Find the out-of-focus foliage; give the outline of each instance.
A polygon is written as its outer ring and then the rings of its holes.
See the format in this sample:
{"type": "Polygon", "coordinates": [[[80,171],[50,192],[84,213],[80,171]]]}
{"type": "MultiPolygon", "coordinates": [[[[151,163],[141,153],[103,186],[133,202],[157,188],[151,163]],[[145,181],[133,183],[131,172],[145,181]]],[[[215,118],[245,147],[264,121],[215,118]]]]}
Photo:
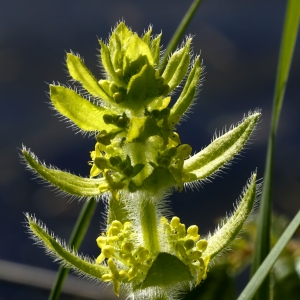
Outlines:
{"type": "MultiPolygon", "coordinates": [[[[241,238],[236,240],[231,246],[231,250],[221,256],[217,259],[214,267],[210,271],[206,281],[185,296],[184,300],[212,300],[216,299],[221,300],[231,300],[236,299],[236,289],[235,284],[237,276],[244,271],[246,272],[250,264],[254,246],[254,240],[256,233],[256,224],[254,219],[245,225],[245,229],[240,236],[241,238]]],[[[273,300],[280,300],[284,299],[293,300],[298,300],[300,293],[300,228],[296,233],[295,237],[289,242],[272,269],[272,278],[274,294],[273,300]]],[[[273,215],[272,226],[272,247],[274,246],[289,223],[289,220],[283,216],[273,215]]]]}

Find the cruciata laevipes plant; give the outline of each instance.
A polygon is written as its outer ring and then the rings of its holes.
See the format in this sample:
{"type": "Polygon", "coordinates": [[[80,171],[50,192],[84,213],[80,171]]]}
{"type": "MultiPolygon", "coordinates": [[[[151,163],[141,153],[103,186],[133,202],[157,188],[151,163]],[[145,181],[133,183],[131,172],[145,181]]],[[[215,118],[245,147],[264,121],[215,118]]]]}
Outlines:
{"type": "Polygon", "coordinates": [[[202,66],[199,56],[193,57],[191,53],[191,38],[187,37],[184,43],[169,57],[165,69],[161,65],[161,34],[153,36],[151,27],[140,37],[120,21],[112,32],[107,43],[100,40],[100,59],[105,78],[98,81],[90,72],[79,55],[68,52],[66,62],[69,73],[74,82],[81,85],[77,90],[63,85],[50,84],[50,97],[53,107],[77,128],[85,133],[95,134],[96,141],[95,148],[91,153],[90,178],[83,178],[41,163],[29,149],[23,147],[22,152],[27,166],[36,174],[63,192],[87,201],[94,197],[107,202],[106,227],[96,241],[101,251],[99,256],[95,259],[79,255],[47,230],[45,226],[34,217],[26,214],[29,230],[37,241],[44,246],[47,252],[64,265],[92,279],[112,283],[116,296],[123,289],[131,299],[175,299],[180,291],[191,289],[205,279],[212,260],[235,239],[252,210],[257,195],[256,174],[252,174],[238,202],[235,212],[222,223],[213,234],[201,239],[196,224],[187,228],[176,215],[171,218],[165,198],[174,189],[182,191],[184,186],[194,185],[212,176],[231,161],[235,155],[241,151],[255,128],[260,116],[260,111],[250,112],[236,125],[223,134],[214,138],[210,145],[194,155],[190,145],[181,143],[176,127],[193,103],[199,89],[202,66]],[[181,84],[183,88],[180,95],[174,104],[170,105],[174,92],[181,84]]]}

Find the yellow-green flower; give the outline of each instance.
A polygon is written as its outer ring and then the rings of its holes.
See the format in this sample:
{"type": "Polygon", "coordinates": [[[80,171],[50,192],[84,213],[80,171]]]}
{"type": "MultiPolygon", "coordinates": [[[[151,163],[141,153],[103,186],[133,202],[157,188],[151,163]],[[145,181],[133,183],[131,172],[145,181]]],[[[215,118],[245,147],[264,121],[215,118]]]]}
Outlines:
{"type": "Polygon", "coordinates": [[[95,134],[96,141],[94,150],[90,154],[91,162],[90,178],[83,178],[55,168],[49,167],[39,161],[32,152],[24,147],[22,151],[28,167],[44,179],[62,191],[76,197],[88,199],[94,197],[98,199],[108,199],[107,212],[107,227],[97,241],[102,253],[94,260],[81,257],[68,249],[50,234],[34,218],[27,215],[30,230],[47,249],[51,253],[66,265],[95,279],[106,282],[112,282],[117,296],[124,285],[131,296],[140,299],[171,299],[175,289],[197,285],[206,278],[209,262],[234,240],[251,211],[256,197],[256,174],[252,174],[242,195],[237,209],[213,235],[201,239],[196,224],[186,229],[177,216],[169,220],[164,215],[165,195],[175,188],[182,191],[184,185],[193,184],[212,176],[232,160],[234,156],[242,150],[254,129],[260,116],[260,112],[256,111],[245,116],[241,122],[224,134],[214,139],[209,145],[191,157],[192,149],[188,144],[182,144],[184,137],[180,138],[176,130],[176,126],[195,100],[202,70],[199,56],[192,57],[191,52],[192,39],[188,38],[169,58],[165,69],[160,67],[161,35],[152,36],[152,27],[141,38],[121,21],[113,31],[107,43],[100,40],[100,59],[105,75],[104,79],[97,80],[86,67],[80,57],[71,53],[67,54],[67,67],[70,75],[76,84],[80,86],[78,90],[59,85],[50,85],[50,96],[52,104],[57,111],[81,131],[95,134]],[[178,99],[171,102],[175,88],[183,87],[178,99]]]}

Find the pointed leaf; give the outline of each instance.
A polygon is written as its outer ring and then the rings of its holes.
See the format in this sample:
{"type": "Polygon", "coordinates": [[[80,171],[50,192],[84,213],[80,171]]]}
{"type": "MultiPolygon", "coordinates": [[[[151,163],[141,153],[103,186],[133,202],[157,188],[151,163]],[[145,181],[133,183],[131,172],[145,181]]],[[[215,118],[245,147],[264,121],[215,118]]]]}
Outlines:
{"type": "Polygon", "coordinates": [[[99,186],[105,187],[107,184],[104,178],[93,179],[85,178],[80,177],[60,170],[48,167],[38,161],[38,160],[32,152],[23,147],[22,152],[26,161],[28,164],[30,169],[32,170],[44,179],[60,189],[65,192],[72,195],[80,197],[85,197],[100,196],[99,186]]]}
{"type": "Polygon", "coordinates": [[[139,109],[144,108],[146,104],[156,96],[157,90],[157,82],[156,84],[154,69],[146,63],[142,68],[139,73],[132,76],[128,85],[128,90],[126,96],[127,100],[124,104],[130,106],[130,108],[138,110],[139,109]]]}
{"type": "Polygon", "coordinates": [[[34,239],[37,239],[37,242],[46,248],[46,252],[50,254],[57,260],[61,261],[62,264],[70,268],[72,268],[84,275],[88,275],[101,280],[102,275],[106,274],[110,272],[109,268],[106,266],[94,264],[90,259],[78,256],[75,252],[65,246],[65,243],[61,242],[51,234],[50,235],[44,225],[39,222],[33,217],[29,216],[27,213],[26,215],[28,222],[30,232],[35,235],[34,239]]]}
{"type": "Polygon", "coordinates": [[[104,129],[108,131],[115,127],[112,125],[107,125],[103,120],[103,114],[111,114],[112,112],[104,107],[98,106],[83,98],[74,91],[68,88],[62,86],[58,86],[50,85],[50,97],[52,102],[54,106],[61,114],[69,119],[77,125],[81,129],[85,131],[99,131],[104,129]]]}
{"type": "Polygon", "coordinates": [[[240,124],[223,135],[215,139],[211,144],[195,155],[184,161],[184,166],[183,170],[187,173],[191,173],[195,176],[189,176],[193,179],[189,181],[199,180],[203,180],[217,171],[221,168],[227,163],[240,151],[241,151],[254,129],[257,123],[260,116],[260,112],[254,112],[253,114],[249,114],[240,124]]]}
{"type": "Polygon", "coordinates": [[[115,70],[118,69],[123,69],[122,60],[122,50],[121,50],[127,42],[129,38],[133,35],[133,32],[127,28],[127,26],[122,22],[120,22],[113,32],[109,40],[109,47],[111,60],[115,70]]]}
{"type": "Polygon", "coordinates": [[[196,93],[196,89],[200,78],[202,68],[198,56],[195,61],[194,65],[190,73],[186,82],[183,90],[180,96],[177,101],[171,109],[169,119],[169,123],[173,125],[173,126],[178,122],[180,117],[186,112],[194,99],[196,93]]]}
{"type": "Polygon", "coordinates": [[[156,166],[158,167],[155,167],[152,173],[144,180],[143,185],[144,188],[152,193],[156,193],[164,189],[176,184],[176,182],[174,178],[169,169],[160,166],[156,166]]]}
{"type": "Polygon", "coordinates": [[[187,72],[190,60],[190,56],[189,53],[190,49],[191,39],[188,39],[184,47],[177,51],[173,53],[169,60],[167,65],[162,75],[165,84],[168,84],[169,88],[169,91],[172,91],[176,86],[180,84],[186,73],[187,72]]]}
{"type": "Polygon", "coordinates": [[[150,117],[142,117],[140,118],[136,117],[132,117],[130,123],[130,127],[128,132],[127,139],[128,142],[137,141],[144,141],[151,136],[157,135],[161,135],[161,132],[155,121],[150,117]]]}
{"type": "MultiPolygon", "coordinates": [[[[83,206],[75,224],[68,242],[68,246],[72,247],[76,252],[80,246],[89,226],[93,215],[96,209],[97,203],[96,199],[92,198],[83,204],[83,206]]],[[[47,300],[53,300],[58,298],[70,270],[69,268],[65,268],[61,266],[58,271],[55,282],[53,285],[51,292],[47,300]]]]}
{"type": "Polygon", "coordinates": [[[148,31],[143,35],[142,39],[150,48],[150,40],[152,31],[152,27],[149,27],[148,31]]]}
{"type": "Polygon", "coordinates": [[[79,57],[70,53],[67,53],[67,66],[70,74],[73,79],[80,82],[85,89],[92,95],[100,98],[111,103],[114,103],[113,99],[107,94],[105,92],[99,85],[97,81],[79,57]]]}
{"type": "MultiPolygon", "coordinates": [[[[126,26],[124,22],[120,22],[114,30],[110,39],[110,43],[113,42],[114,44],[114,37],[117,36],[118,36],[119,41],[120,41],[122,46],[124,46],[127,42],[129,38],[133,35],[133,32],[126,26]]],[[[111,47],[111,44],[110,45],[111,47]]]]}
{"type": "Polygon", "coordinates": [[[256,198],[256,174],[253,174],[248,183],[244,191],[239,204],[234,213],[219,230],[214,233],[208,240],[208,244],[206,249],[203,254],[203,259],[208,256],[211,259],[227,247],[236,237],[242,228],[243,225],[246,220],[251,212],[256,198]]]}
{"type": "Polygon", "coordinates": [[[144,65],[148,65],[153,66],[154,64],[152,54],[148,45],[140,39],[137,35],[138,34],[134,34],[129,40],[127,46],[126,44],[123,60],[123,70],[124,76],[129,78],[134,74],[135,74],[141,70],[141,69],[144,65]]]}
{"type": "Polygon", "coordinates": [[[151,45],[151,50],[154,62],[154,66],[155,64],[156,68],[159,64],[160,56],[160,45],[162,34],[160,34],[152,40],[151,45]]]}
{"type": "Polygon", "coordinates": [[[188,266],[186,265],[180,260],[175,256],[168,253],[161,252],[157,256],[148,272],[146,277],[144,281],[142,282],[141,287],[142,289],[153,286],[156,287],[161,287],[165,288],[172,285],[189,281],[192,281],[193,279],[188,266]]]}
{"type": "MultiPolygon", "coordinates": [[[[126,85],[123,81],[116,73],[112,63],[109,49],[100,39],[99,42],[101,46],[101,52],[100,50],[101,56],[101,60],[104,67],[106,71],[114,82],[119,86],[126,87],[126,85]]],[[[107,95],[109,95],[104,88],[102,88],[104,92],[106,92],[107,95]]],[[[102,81],[101,79],[100,82],[102,81]]]]}

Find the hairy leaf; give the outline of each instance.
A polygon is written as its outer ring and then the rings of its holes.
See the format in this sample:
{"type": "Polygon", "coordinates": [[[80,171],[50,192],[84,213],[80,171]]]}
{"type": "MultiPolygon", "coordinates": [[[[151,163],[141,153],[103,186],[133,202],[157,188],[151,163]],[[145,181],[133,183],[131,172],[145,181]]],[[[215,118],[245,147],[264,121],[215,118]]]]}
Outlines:
{"type": "Polygon", "coordinates": [[[38,161],[38,160],[33,153],[29,151],[24,147],[22,150],[24,157],[30,168],[36,172],[40,176],[44,179],[60,189],[65,192],[72,195],[80,197],[87,197],[98,196],[101,194],[98,186],[103,186],[103,187],[107,185],[105,179],[103,178],[94,179],[84,178],[56,169],[48,167],[38,161]]]}
{"type": "Polygon", "coordinates": [[[113,103],[113,99],[100,87],[96,79],[95,78],[87,68],[81,59],[77,56],[70,53],[68,53],[67,56],[67,66],[70,74],[73,79],[81,83],[84,88],[92,95],[100,98],[106,101],[113,103]]]}
{"type": "Polygon", "coordinates": [[[210,257],[211,259],[219,253],[224,249],[235,239],[252,210],[256,197],[256,174],[253,174],[249,181],[247,186],[244,192],[240,202],[235,212],[234,213],[219,230],[208,239],[208,245],[206,249],[203,254],[203,257],[210,257]]]}
{"type": "Polygon", "coordinates": [[[253,114],[249,114],[240,124],[223,135],[215,139],[211,144],[195,155],[184,161],[184,172],[193,174],[196,176],[190,176],[191,180],[189,181],[199,180],[203,180],[217,171],[232,159],[238,152],[242,150],[254,129],[257,123],[260,116],[260,112],[254,112],[253,114]]]}
{"type": "Polygon", "coordinates": [[[176,86],[180,84],[186,73],[187,72],[190,60],[190,53],[189,55],[191,40],[190,38],[186,43],[184,47],[177,51],[173,53],[169,60],[165,70],[164,71],[162,75],[165,84],[168,84],[169,88],[169,91],[172,91],[176,86]]]}
{"type": "Polygon", "coordinates": [[[82,258],[69,249],[63,246],[63,243],[59,242],[56,238],[49,234],[45,227],[38,223],[36,219],[26,214],[30,231],[33,233],[38,240],[38,243],[40,243],[46,247],[46,251],[52,255],[57,259],[67,266],[73,268],[81,273],[85,272],[84,273],[93,277],[101,280],[102,275],[109,273],[109,268],[105,266],[101,265],[97,265],[89,260],[82,258]]]}
{"type": "Polygon", "coordinates": [[[161,252],[157,256],[148,272],[147,276],[141,285],[141,289],[153,286],[167,287],[173,284],[180,283],[187,281],[191,281],[192,277],[190,272],[189,267],[176,257],[168,253],[161,252]]]}
{"type": "Polygon", "coordinates": [[[185,113],[191,104],[195,97],[197,85],[198,85],[201,73],[202,68],[199,59],[199,57],[197,57],[194,64],[193,68],[190,73],[186,82],[183,90],[180,96],[174,105],[171,109],[169,118],[169,122],[173,125],[178,122],[180,117],[185,113]]]}
{"type": "Polygon", "coordinates": [[[69,119],[74,123],[81,129],[85,131],[99,131],[104,129],[108,131],[115,127],[112,125],[107,125],[103,120],[103,114],[111,114],[112,112],[104,107],[98,106],[83,98],[74,91],[68,88],[62,86],[58,86],[50,85],[50,94],[51,100],[54,106],[61,114],[69,119]]]}

